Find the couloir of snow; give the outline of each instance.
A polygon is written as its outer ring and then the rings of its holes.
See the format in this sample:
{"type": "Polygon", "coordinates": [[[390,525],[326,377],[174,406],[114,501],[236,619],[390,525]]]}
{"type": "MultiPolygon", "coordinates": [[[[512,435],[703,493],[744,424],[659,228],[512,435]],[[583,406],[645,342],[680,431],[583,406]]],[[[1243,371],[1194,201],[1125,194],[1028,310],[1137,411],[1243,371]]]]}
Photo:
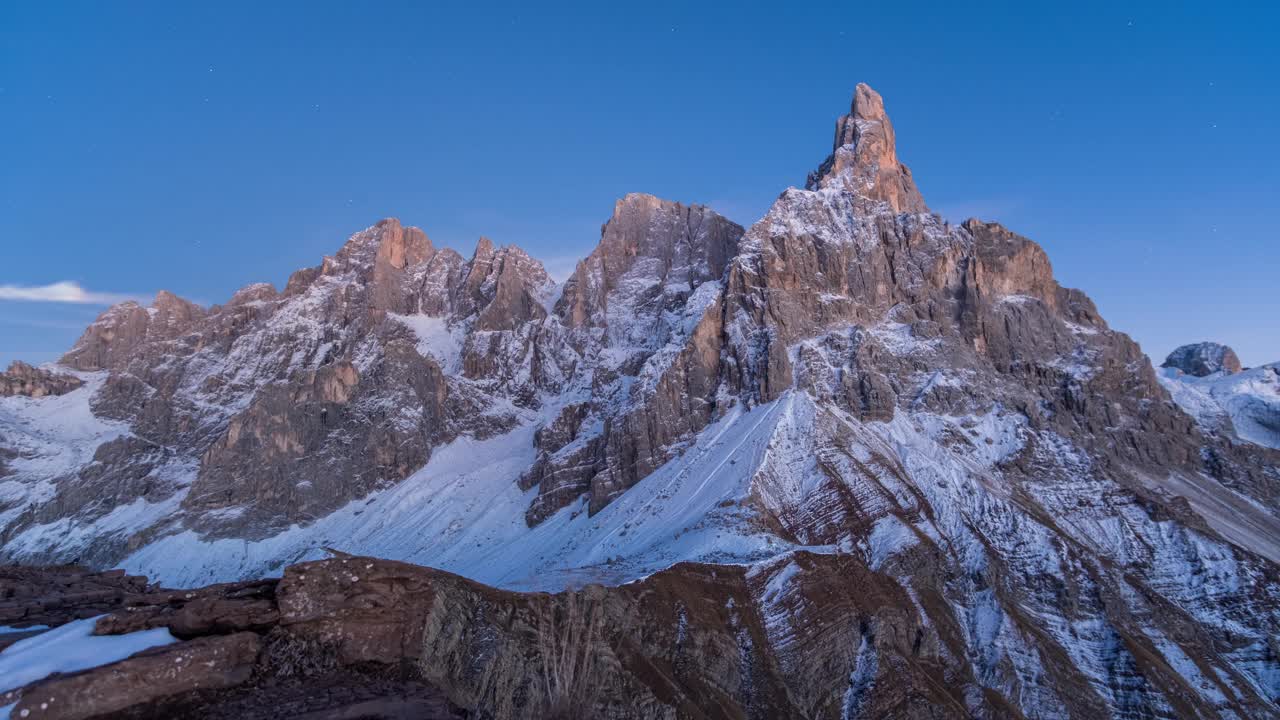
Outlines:
{"type": "Polygon", "coordinates": [[[751,479],[777,426],[794,412],[798,397],[793,394],[746,411],[740,404],[702,432],[684,454],[654,472],[594,516],[588,516],[584,499],[530,529],[524,516],[536,490],[521,491],[514,480],[534,461],[532,436],[539,418],[532,414],[514,431],[485,441],[464,437],[436,450],[426,466],[392,488],[358,500],[306,527],[294,526],[280,534],[257,542],[237,539],[204,540],[190,530],[159,539],[125,559],[122,567],[179,587],[280,573],[284,565],[328,556],[324,548],[419,563],[459,573],[490,584],[521,589],[555,589],[591,582],[624,583],[684,560],[749,561],[788,549],[780,541],[739,521],[745,510],[736,503],[750,491],[751,479]]]}
{"type": "Polygon", "coordinates": [[[1226,419],[1239,439],[1269,448],[1280,448],[1280,363],[1273,363],[1231,374],[1217,373],[1202,377],[1188,375],[1175,368],[1163,368],[1159,373],[1159,379],[1177,403],[1203,427],[1212,432],[1226,431],[1226,419]]]}

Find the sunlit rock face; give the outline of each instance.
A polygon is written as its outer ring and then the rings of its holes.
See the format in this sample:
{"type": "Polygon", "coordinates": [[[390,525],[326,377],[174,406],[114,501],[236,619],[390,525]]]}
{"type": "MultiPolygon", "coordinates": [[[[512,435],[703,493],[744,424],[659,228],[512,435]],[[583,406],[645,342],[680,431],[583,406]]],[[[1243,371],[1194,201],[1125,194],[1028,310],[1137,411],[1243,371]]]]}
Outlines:
{"type": "MultiPolygon", "coordinates": [[[[481,240],[470,257],[434,246],[423,232],[388,219],[354,235],[335,255],[292,275],[283,291],[257,284],[208,309],[163,293],[150,308],[126,303],[104,312],[60,363],[84,384],[57,396],[0,398],[0,556],[25,563],[71,560],[124,567],[179,587],[269,575],[331,549],[427,564],[510,590],[563,590],[593,583],[609,585],[610,650],[625,669],[608,692],[650,699],[629,717],[676,717],[714,696],[745,717],[1266,717],[1279,712],[1280,465],[1274,365],[1242,371],[1230,350],[1195,345],[1158,374],[1133,340],[1108,326],[1084,292],[1059,286],[1042,247],[991,220],[953,224],[929,211],[900,153],[882,98],[862,84],[838,124],[832,153],[802,188],[785,189],[765,216],[745,229],[709,209],[633,193],[618,201],[596,248],[561,286],[521,249],[481,240]],[[638,663],[662,668],[684,692],[657,683],[638,663]]],[[[448,583],[440,623],[533,602],[448,583]]],[[[440,686],[477,705],[497,701],[468,681],[457,636],[441,637],[440,686]]],[[[509,662],[500,682],[529,681],[509,662]]],[[[525,652],[514,633],[508,659],[525,652]]]]}

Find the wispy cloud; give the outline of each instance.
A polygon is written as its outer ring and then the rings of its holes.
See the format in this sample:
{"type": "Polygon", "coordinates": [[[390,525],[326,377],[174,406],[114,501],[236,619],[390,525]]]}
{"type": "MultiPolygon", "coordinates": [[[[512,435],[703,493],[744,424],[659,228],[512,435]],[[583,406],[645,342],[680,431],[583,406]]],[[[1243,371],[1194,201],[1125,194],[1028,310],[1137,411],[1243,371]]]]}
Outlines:
{"type": "Polygon", "coordinates": [[[126,294],[91,291],[72,281],[62,281],[40,286],[26,286],[7,284],[0,284],[0,300],[101,305],[109,305],[129,300],[139,300],[138,296],[126,294]]]}

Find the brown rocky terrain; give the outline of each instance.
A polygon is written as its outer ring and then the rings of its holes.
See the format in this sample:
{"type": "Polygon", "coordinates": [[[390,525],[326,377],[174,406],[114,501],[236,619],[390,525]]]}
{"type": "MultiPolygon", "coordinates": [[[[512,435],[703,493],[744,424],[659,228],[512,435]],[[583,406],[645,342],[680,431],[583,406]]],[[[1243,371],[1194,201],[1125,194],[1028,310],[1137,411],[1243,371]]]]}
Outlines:
{"type": "MultiPolygon", "coordinates": [[[[428,720],[464,717],[437,688],[418,679],[398,661],[359,663],[336,662],[315,638],[283,631],[276,580],[255,581],[179,591],[166,590],[120,572],[95,573],[71,566],[44,568],[1,568],[5,601],[0,606],[0,619],[24,624],[37,621],[56,626],[74,619],[98,617],[95,634],[109,636],[165,627],[179,642],[141,651],[124,659],[82,671],[53,675],[0,696],[0,704],[13,704],[12,717],[67,718],[139,718],[410,717],[428,720]]],[[[2,634],[31,637],[39,631],[2,634]]]]}
{"type": "MultiPolygon", "coordinates": [[[[1174,357],[1160,375],[1130,337],[1110,327],[1084,292],[1059,286],[1043,248],[993,221],[950,222],[926,209],[878,93],[859,85],[826,162],[745,230],[711,210],[632,193],[618,201],[596,248],[560,286],[524,251],[481,239],[469,259],[390,219],[352,236],[335,255],[292,276],[282,291],[260,283],[209,309],[161,292],[150,308],[127,302],[105,311],[59,363],[84,383],[58,396],[0,399],[0,558],[29,565],[77,561],[151,576],[194,596],[136,603],[98,624],[100,633],[159,626],[188,641],[147,653],[210,653],[217,688],[177,672],[168,691],[130,710],[109,699],[102,712],[251,717],[256,704],[329,712],[295,703],[313,689],[352,717],[375,705],[389,715],[441,696],[481,717],[579,716],[646,717],[1271,717],[1280,705],[1280,450],[1275,368],[1234,372],[1233,354],[1205,347],[1174,357]],[[409,559],[437,570],[354,555],[409,559]],[[324,561],[327,546],[353,555],[324,561]]],[[[120,697],[101,670],[49,682],[86,697],[120,697]]],[[[134,679],[154,672],[150,654],[121,672],[134,679]]]]}
{"type": "MultiPolygon", "coordinates": [[[[683,563],[636,584],[615,588],[593,586],[551,595],[503,592],[438,570],[350,555],[291,567],[282,579],[175,592],[142,585],[118,600],[117,609],[98,620],[96,634],[110,635],[163,626],[181,640],[108,665],[38,681],[7,696],[18,716],[40,718],[492,717],[779,718],[1010,716],[1013,700],[987,690],[947,660],[955,641],[944,612],[924,597],[925,616],[914,614],[908,589],[837,556],[802,554],[761,570],[683,563]],[[776,643],[780,611],[786,611],[786,643],[776,643]]],[[[1154,656],[1130,670],[1136,679],[1176,689],[1177,679],[1154,656]]],[[[119,579],[59,567],[45,585],[113,584],[119,579]]],[[[71,613],[104,611],[99,603],[88,609],[86,593],[28,597],[30,604],[52,599],[71,613]]],[[[1097,697],[1067,693],[1070,714],[1083,717],[1099,710],[1097,697]]],[[[1067,664],[1049,681],[1077,691],[1079,682],[1067,664]]],[[[1257,699],[1240,698],[1238,711],[1257,712],[1257,699]]]]}
{"type": "Polygon", "coordinates": [[[64,394],[81,386],[83,381],[71,375],[53,373],[15,360],[6,371],[0,373],[0,397],[20,395],[35,398],[64,394]]]}

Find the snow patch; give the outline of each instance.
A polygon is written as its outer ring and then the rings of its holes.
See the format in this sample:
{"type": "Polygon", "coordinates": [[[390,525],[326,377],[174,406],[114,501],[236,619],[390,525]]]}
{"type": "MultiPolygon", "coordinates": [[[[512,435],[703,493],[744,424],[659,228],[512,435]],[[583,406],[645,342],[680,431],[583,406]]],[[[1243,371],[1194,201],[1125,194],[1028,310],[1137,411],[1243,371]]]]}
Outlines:
{"type": "Polygon", "coordinates": [[[120,635],[94,636],[92,632],[99,618],[95,617],[71,622],[39,635],[16,642],[0,653],[0,692],[23,687],[55,673],[70,673],[116,662],[148,648],[178,642],[166,628],[158,628],[120,635]]]}
{"type": "Polygon", "coordinates": [[[876,521],[866,541],[866,547],[869,558],[868,566],[873,570],[878,571],[890,557],[918,543],[918,538],[908,525],[894,515],[886,515],[876,521]]]}
{"type": "Polygon", "coordinates": [[[420,314],[406,315],[391,313],[390,316],[412,330],[417,338],[416,349],[421,356],[433,358],[448,376],[456,374],[461,370],[461,357],[465,337],[462,327],[451,328],[446,318],[420,314]]]}

